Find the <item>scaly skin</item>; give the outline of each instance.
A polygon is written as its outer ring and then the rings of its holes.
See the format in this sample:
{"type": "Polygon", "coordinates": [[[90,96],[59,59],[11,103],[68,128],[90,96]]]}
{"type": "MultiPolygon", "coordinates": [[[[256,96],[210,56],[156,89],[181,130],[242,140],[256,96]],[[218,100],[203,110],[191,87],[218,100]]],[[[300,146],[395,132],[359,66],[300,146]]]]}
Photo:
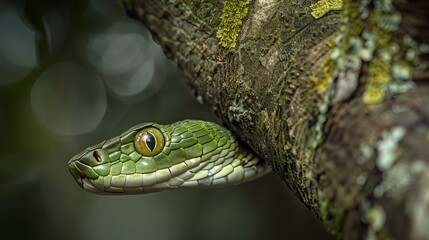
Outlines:
{"type": "Polygon", "coordinates": [[[70,172],[81,187],[91,192],[101,194],[128,194],[145,193],[175,188],[190,187],[206,188],[211,187],[220,187],[239,184],[259,177],[271,171],[270,167],[250,151],[243,147],[228,130],[214,123],[196,120],[185,120],[168,125],[161,125],[154,123],[146,123],[138,125],[118,136],[91,147],[72,158],[68,163],[70,172]],[[147,131],[150,127],[160,134],[157,139],[153,133],[148,138],[147,131]],[[154,157],[140,149],[140,145],[149,152],[154,148],[154,157]],[[160,152],[156,153],[157,145],[160,152]],[[144,136],[141,140],[138,136],[144,136]]]}

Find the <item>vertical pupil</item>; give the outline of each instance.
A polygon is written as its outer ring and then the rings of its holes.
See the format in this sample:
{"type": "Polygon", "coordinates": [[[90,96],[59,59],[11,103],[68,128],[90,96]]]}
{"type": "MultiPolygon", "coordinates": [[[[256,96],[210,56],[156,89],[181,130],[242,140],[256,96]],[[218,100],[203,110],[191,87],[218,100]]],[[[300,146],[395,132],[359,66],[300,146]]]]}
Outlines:
{"type": "Polygon", "coordinates": [[[151,133],[147,132],[145,136],[144,137],[146,144],[151,151],[153,151],[155,147],[156,141],[154,137],[151,133]]]}

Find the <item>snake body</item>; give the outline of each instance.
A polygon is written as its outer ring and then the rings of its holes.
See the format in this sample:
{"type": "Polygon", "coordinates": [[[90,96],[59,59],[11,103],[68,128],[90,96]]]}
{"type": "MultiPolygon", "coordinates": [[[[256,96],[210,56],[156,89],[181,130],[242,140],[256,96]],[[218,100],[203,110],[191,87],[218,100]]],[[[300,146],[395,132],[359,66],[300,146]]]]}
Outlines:
{"type": "Polygon", "coordinates": [[[169,189],[188,187],[201,188],[220,187],[239,184],[259,177],[271,171],[271,169],[266,162],[259,159],[255,154],[239,143],[229,130],[215,123],[198,120],[184,120],[168,125],[162,125],[155,123],[145,123],[134,126],[120,135],[88,148],[71,159],[68,164],[70,172],[81,187],[91,192],[101,194],[128,194],[145,193],[169,189]]]}

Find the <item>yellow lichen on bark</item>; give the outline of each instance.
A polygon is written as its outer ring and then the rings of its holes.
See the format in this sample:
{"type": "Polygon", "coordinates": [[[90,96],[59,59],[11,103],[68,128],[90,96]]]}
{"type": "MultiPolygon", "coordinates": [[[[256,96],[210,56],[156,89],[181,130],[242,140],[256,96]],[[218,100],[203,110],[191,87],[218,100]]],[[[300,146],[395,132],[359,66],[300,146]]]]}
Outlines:
{"type": "Polygon", "coordinates": [[[331,11],[337,10],[341,10],[342,8],[342,0],[319,0],[319,1],[315,3],[310,5],[310,7],[312,10],[311,14],[312,14],[313,17],[317,19],[322,17],[326,14],[331,11]]]}
{"type": "Polygon", "coordinates": [[[387,85],[391,81],[390,68],[390,63],[386,62],[379,58],[374,58],[371,63],[369,67],[368,74],[368,81],[367,86],[363,95],[363,102],[366,104],[376,104],[382,102],[384,98],[383,86],[387,85]]]}
{"type": "Polygon", "coordinates": [[[314,76],[314,75],[309,77],[311,82],[314,84],[313,89],[321,93],[324,93],[328,87],[328,85],[329,79],[333,77],[332,75],[333,75],[331,71],[329,70],[337,68],[336,67],[336,62],[331,60],[329,56],[333,52],[331,48],[327,54],[325,54],[329,57],[325,57],[318,69],[320,76],[314,76]]]}
{"type": "Polygon", "coordinates": [[[242,19],[247,15],[248,11],[248,5],[251,0],[226,0],[223,9],[221,17],[221,22],[218,30],[216,35],[219,40],[221,45],[228,48],[234,48],[236,45],[237,38],[240,32],[242,23],[242,19]]]}

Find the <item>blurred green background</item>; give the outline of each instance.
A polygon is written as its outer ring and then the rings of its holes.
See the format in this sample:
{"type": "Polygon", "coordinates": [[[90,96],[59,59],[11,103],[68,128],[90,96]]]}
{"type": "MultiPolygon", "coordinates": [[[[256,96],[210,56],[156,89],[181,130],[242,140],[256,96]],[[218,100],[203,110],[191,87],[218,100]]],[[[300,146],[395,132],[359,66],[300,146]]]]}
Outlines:
{"type": "Polygon", "coordinates": [[[159,47],[152,42],[150,34],[141,24],[127,17],[121,8],[113,1],[100,0],[80,1],[65,0],[61,1],[4,1],[0,1],[0,133],[2,137],[0,151],[0,239],[156,239],[332,239],[326,232],[317,218],[301,203],[293,195],[274,174],[244,185],[222,189],[206,190],[177,190],[136,196],[100,196],[91,194],[79,188],[68,171],[67,162],[72,156],[89,146],[116,135],[140,122],[153,121],[164,123],[190,118],[218,121],[208,108],[198,103],[182,80],[182,75],[172,62],[164,57],[159,47]]]}

